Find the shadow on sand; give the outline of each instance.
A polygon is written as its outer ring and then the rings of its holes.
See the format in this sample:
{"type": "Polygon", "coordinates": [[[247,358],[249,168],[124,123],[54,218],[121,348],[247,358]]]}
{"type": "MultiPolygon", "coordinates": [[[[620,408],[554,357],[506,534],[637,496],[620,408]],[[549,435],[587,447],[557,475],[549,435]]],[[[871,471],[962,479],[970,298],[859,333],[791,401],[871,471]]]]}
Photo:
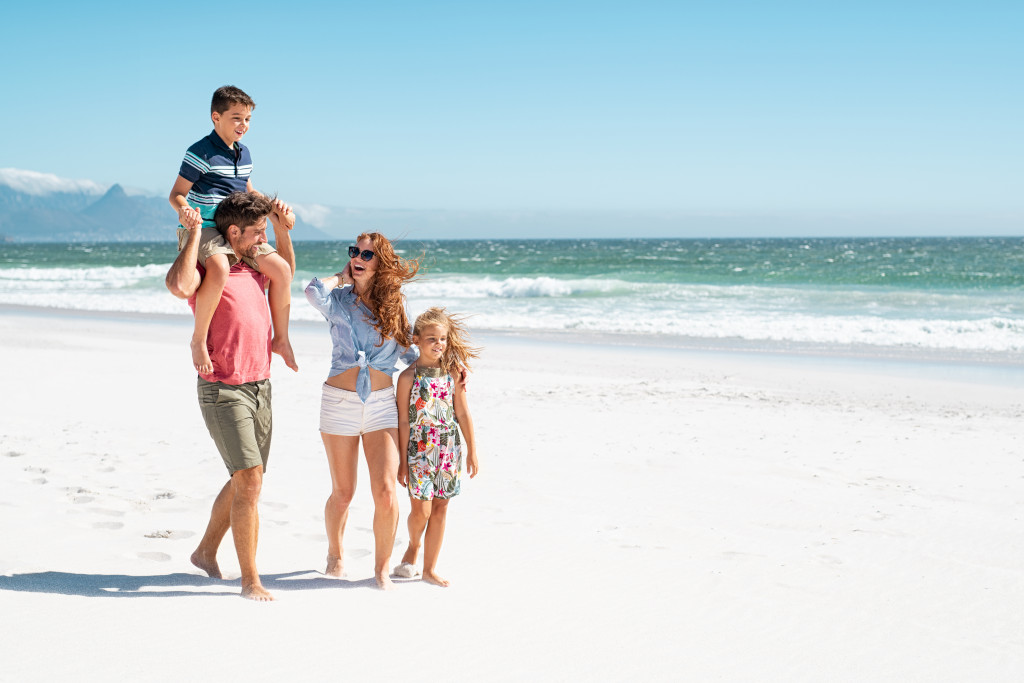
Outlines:
{"type": "MultiPolygon", "coordinates": [[[[0,576],[0,590],[112,598],[121,597],[197,597],[238,596],[241,589],[240,580],[218,580],[195,574],[181,573],[152,575],[86,574],[49,571],[45,572],[0,576]]],[[[356,581],[328,578],[313,570],[276,574],[261,574],[262,583],[270,592],[281,591],[360,588],[376,588],[376,582],[371,578],[356,581]]]]}

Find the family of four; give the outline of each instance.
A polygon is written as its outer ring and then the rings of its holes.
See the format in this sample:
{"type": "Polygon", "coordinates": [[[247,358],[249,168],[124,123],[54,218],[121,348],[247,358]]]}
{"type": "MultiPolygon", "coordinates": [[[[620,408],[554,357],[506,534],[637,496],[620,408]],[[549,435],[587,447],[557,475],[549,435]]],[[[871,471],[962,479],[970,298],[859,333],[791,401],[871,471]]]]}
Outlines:
{"type": "MultiPolygon", "coordinates": [[[[441,586],[449,585],[435,570],[444,532],[448,501],[459,493],[463,459],[470,478],[479,471],[473,426],[465,393],[465,372],[479,351],[469,345],[462,320],[440,308],[430,308],[410,323],[401,286],[417,274],[419,262],[398,256],[389,240],[379,233],[365,233],[348,250],[349,260],[337,274],[311,280],[305,291],[307,299],[327,320],[333,345],[329,376],[322,386],[320,429],[333,484],[324,512],[328,543],[326,575],[343,576],[343,534],[356,484],[360,440],[366,460],[374,503],[375,579],[381,589],[393,588],[392,575],[413,578],[423,545],[423,580],[441,586]],[[396,481],[407,488],[411,502],[408,548],[393,572],[388,570],[399,519],[396,481]],[[398,376],[397,393],[392,379],[401,362],[408,365],[398,376]]],[[[253,159],[241,140],[248,130],[254,101],[237,87],[225,86],[215,91],[211,105],[212,133],[188,148],[169,198],[179,217],[179,254],[166,276],[167,288],[177,297],[187,300],[196,317],[190,352],[198,377],[198,400],[205,423],[230,475],[215,499],[207,528],[190,561],[213,578],[222,578],[216,551],[230,528],[238,557],[243,597],[261,601],[274,599],[261,582],[255,561],[259,524],[257,504],[269,455],[272,432],[270,371],[272,353],[277,353],[291,370],[298,369],[287,331],[295,257],[289,232],[296,222],[290,206],[256,191],[249,180],[253,159]],[[276,248],[267,241],[268,220],[273,229],[276,248]]]]}

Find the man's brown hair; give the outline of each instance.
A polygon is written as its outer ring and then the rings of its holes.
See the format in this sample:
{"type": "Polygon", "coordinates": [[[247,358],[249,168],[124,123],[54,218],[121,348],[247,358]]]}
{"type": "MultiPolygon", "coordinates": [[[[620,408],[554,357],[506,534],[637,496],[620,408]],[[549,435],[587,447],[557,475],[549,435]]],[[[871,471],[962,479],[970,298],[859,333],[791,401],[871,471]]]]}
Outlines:
{"type": "Polygon", "coordinates": [[[269,197],[257,192],[233,192],[224,198],[219,204],[214,216],[216,228],[226,238],[228,229],[232,224],[238,226],[243,232],[248,227],[254,225],[273,211],[273,197],[269,197]]]}

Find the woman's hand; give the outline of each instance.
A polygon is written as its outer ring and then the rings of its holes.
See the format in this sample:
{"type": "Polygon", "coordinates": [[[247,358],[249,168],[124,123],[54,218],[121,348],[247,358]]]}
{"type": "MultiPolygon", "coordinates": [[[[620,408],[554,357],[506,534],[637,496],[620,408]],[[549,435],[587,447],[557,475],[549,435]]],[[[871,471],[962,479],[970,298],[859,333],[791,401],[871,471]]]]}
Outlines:
{"type": "Polygon", "coordinates": [[[404,487],[408,487],[408,481],[409,473],[408,464],[403,458],[403,461],[399,463],[399,467],[398,471],[397,480],[400,485],[404,487]]]}
{"type": "Polygon", "coordinates": [[[338,279],[337,287],[341,287],[350,284],[354,284],[354,281],[351,275],[351,264],[347,263],[344,269],[340,272],[335,274],[338,279]]]}

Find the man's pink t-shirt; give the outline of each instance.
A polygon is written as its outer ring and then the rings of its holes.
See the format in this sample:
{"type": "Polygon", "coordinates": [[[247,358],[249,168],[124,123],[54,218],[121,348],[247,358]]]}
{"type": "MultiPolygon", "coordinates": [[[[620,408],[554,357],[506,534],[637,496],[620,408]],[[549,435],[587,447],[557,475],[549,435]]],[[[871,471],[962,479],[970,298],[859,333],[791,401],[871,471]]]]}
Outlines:
{"type": "MultiPolygon", "coordinates": [[[[242,261],[232,266],[221,298],[212,318],[207,339],[207,345],[214,368],[213,374],[200,375],[204,380],[235,385],[270,378],[272,326],[266,296],[267,277],[251,268],[242,261]]],[[[196,302],[194,293],[188,302],[194,313],[196,302]]],[[[205,276],[205,269],[197,263],[200,276],[205,276]]]]}

